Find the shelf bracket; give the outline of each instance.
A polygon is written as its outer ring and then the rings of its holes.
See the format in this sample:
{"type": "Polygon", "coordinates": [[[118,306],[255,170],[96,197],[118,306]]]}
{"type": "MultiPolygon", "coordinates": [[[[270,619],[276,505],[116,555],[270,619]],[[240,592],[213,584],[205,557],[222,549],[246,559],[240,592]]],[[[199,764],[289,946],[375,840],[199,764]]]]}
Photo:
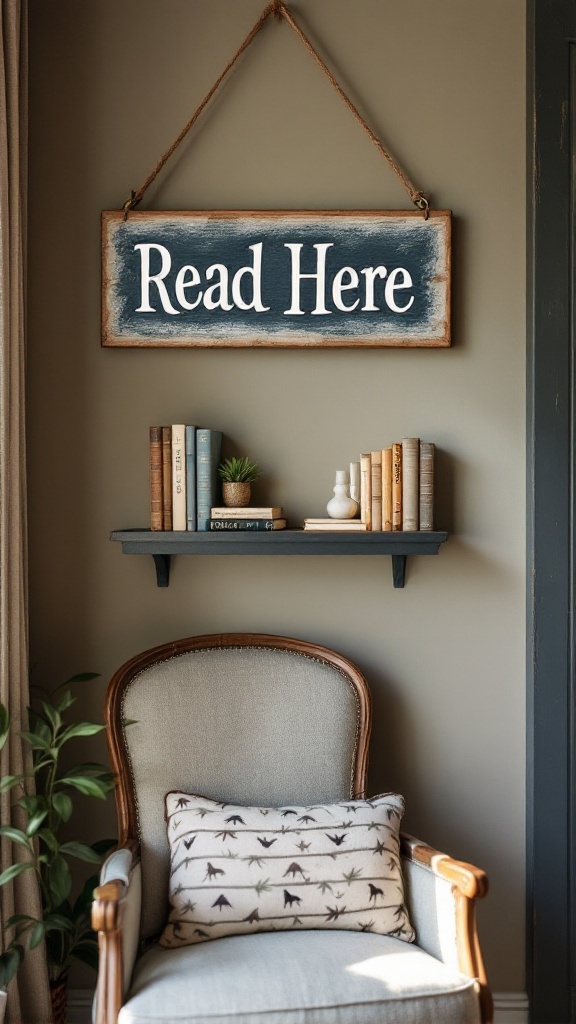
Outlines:
{"type": "Polygon", "coordinates": [[[169,586],[170,565],[170,555],[162,554],[153,554],[152,556],[154,560],[156,572],[156,577],[157,587],[161,588],[165,588],[169,586]]]}
{"type": "Polygon", "coordinates": [[[406,555],[396,555],[392,554],[393,587],[396,589],[400,589],[404,588],[405,584],[406,565],[407,557],[406,555]]]}

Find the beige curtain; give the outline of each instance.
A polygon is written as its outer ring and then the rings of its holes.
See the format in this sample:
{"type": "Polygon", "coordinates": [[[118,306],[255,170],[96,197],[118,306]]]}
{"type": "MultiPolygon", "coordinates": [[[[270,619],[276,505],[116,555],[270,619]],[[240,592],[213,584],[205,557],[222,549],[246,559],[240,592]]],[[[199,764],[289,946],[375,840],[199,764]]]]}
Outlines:
{"type": "MultiPolygon", "coordinates": [[[[0,41],[0,696],[17,728],[28,702],[27,625],[27,579],[24,376],[25,357],[24,294],[26,222],[27,148],[27,0],[1,0],[0,41]]],[[[27,956],[9,990],[7,1017],[10,1024],[47,1024],[52,1019],[44,951],[41,947],[27,956]]],[[[40,914],[39,894],[32,872],[24,872],[10,885],[0,888],[0,923],[14,913],[40,914]]],[[[25,754],[18,738],[12,738],[2,751],[1,773],[17,774],[23,771],[25,754]]],[[[4,870],[14,857],[13,847],[3,841],[0,856],[0,870],[4,870]]],[[[8,801],[4,798],[0,808],[2,821],[7,822],[8,801]]]]}

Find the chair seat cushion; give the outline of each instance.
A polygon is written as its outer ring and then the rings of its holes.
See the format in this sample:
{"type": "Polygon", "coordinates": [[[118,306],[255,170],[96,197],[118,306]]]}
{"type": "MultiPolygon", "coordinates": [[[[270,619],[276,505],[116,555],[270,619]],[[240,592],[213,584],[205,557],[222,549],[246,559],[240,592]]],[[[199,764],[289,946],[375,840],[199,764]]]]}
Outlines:
{"type": "Polygon", "coordinates": [[[366,933],[303,930],[226,937],[207,943],[170,950],[155,945],[137,963],[130,992],[118,1018],[118,1024],[304,1024],[479,1024],[481,1018],[475,981],[451,970],[419,948],[392,937],[366,933]]]}

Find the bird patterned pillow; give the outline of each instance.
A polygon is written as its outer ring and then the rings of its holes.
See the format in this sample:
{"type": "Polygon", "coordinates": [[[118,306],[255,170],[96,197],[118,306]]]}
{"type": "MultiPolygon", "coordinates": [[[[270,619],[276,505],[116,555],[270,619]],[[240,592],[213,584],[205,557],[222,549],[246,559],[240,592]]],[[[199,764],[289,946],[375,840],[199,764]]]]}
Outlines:
{"type": "Polygon", "coordinates": [[[366,800],[353,799],[329,805],[271,807],[248,807],[232,805],[181,792],[169,792],[166,797],[166,818],[171,861],[169,899],[172,908],[159,945],[171,948],[229,935],[276,930],[334,928],[387,934],[411,942],[415,935],[407,914],[399,855],[399,828],[404,809],[404,798],[393,793],[366,800]]]}

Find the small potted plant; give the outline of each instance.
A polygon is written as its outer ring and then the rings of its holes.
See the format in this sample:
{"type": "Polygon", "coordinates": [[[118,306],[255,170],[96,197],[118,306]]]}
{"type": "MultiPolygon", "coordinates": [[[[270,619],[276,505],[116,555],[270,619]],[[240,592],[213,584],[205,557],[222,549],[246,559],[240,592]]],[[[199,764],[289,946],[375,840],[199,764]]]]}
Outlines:
{"type": "Polygon", "coordinates": [[[245,457],[231,457],[220,464],[217,470],[222,481],[222,487],[224,504],[228,507],[244,507],[250,504],[251,490],[251,483],[261,475],[257,464],[245,457]]]}
{"type": "MultiPolygon", "coordinates": [[[[73,797],[79,794],[104,800],[115,785],[115,777],[105,765],[94,762],[77,763],[66,769],[60,762],[61,751],[72,740],[91,736],[101,731],[105,726],[85,721],[70,723],[67,714],[76,699],[67,685],[94,679],[98,674],[84,673],[72,678],[29,708],[29,730],[17,733],[32,752],[32,769],[27,775],[0,776],[0,792],[11,792],[12,821],[0,827],[0,835],[20,849],[21,854],[0,876],[0,886],[7,884],[24,871],[33,870],[37,878],[41,901],[41,917],[16,914],[4,923],[4,930],[10,937],[0,955],[0,989],[5,991],[27,952],[45,941],[54,1020],[58,1024],[66,1019],[67,979],[71,958],[97,968],[97,939],[91,927],[90,916],[93,889],[98,885],[98,876],[91,875],[73,899],[71,895],[73,882],[68,859],[74,858],[97,866],[116,840],[105,840],[88,845],[82,841],[61,838],[63,825],[68,836],[74,808],[73,797]],[[34,778],[35,794],[29,795],[26,783],[29,778],[34,778]]],[[[0,750],[8,740],[11,725],[6,708],[0,702],[0,750]]]]}

